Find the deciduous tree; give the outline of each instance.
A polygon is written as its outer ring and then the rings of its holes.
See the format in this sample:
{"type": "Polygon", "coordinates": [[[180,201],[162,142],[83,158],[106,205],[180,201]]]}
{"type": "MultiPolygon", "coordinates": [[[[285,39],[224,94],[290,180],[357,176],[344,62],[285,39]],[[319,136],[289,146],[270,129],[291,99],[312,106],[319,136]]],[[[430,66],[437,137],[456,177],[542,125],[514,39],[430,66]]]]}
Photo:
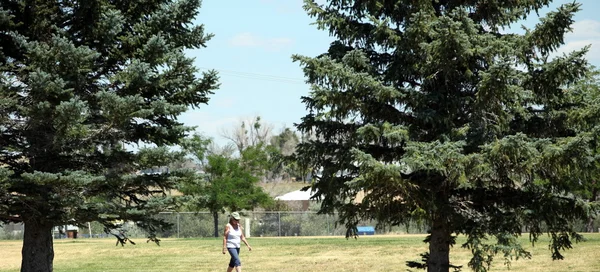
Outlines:
{"type": "Polygon", "coordinates": [[[224,129],[221,133],[221,136],[229,140],[234,143],[237,148],[238,152],[240,152],[248,147],[257,145],[262,143],[266,145],[269,141],[271,137],[272,130],[272,126],[261,121],[261,117],[257,116],[250,119],[242,120],[240,121],[239,126],[234,127],[229,130],[224,129]]]}
{"type": "Polygon", "coordinates": [[[260,206],[267,206],[272,204],[272,198],[258,185],[260,174],[264,173],[265,165],[269,161],[260,145],[248,147],[241,152],[240,157],[232,157],[222,154],[213,154],[207,153],[212,141],[199,135],[195,135],[183,142],[182,146],[186,153],[192,156],[197,161],[202,161],[203,169],[202,173],[196,173],[193,178],[183,179],[178,188],[183,194],[184,205],[189,209],[197,210],[206,209],[210,211],[213,216],[214,228],[214,236],[218,238],[219,214],[229,211],[251,210],[260,206]]]}

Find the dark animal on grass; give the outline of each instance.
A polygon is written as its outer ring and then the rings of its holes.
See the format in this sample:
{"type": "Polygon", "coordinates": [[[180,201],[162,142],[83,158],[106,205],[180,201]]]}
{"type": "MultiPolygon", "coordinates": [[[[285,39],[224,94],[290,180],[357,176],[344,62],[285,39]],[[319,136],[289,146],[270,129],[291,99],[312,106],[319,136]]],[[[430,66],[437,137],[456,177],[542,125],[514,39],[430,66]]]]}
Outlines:
{"type": "Polygon", "coordinates": [[[117,238],[117,242],[116,242],[115,246],[119,246],[119,242],[124,248],[124,245],[128,242],[134,245],[136,245],[136,243],[131,240],[126,236],[125,231],[121,230],[120,230],[118,234],[111,232],[109,233],[111,234],[117,238]]]}
{"type": "Polygon", "coordinates": [[[158,237],[149,236],[147,242],[148,244],[151,241],[155,242],[159,247],[160,245],[160,239],[156,238],[158,237]]]}

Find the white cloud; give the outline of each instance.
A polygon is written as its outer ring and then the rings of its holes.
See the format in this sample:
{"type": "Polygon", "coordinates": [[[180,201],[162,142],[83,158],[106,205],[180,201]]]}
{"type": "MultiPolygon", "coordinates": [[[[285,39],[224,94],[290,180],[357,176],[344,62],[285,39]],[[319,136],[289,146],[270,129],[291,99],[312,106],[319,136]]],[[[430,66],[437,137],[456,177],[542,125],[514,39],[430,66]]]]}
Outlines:
{"type": "Polygon", "coordinates": [[[236,47],[252,47],[261,48],[268,51],[279,51],[286,48],[291,46],[293,44],[293,40],[290,38],[281,37],[279,38],[264,38],[248,32],[244,32],[246,33],[241,33],[231,38],[229,42],[230,45],[236,47]]]}
{"type": "Polygon", "coordinates": [[[592,20],[584,20],[576,22],[572,25],[573,31],[565,35],[566,44],[559,48],[557,54],[561,55],[564,53],[569,53],[581,49],[586,46],[590,46],[589,50],[586,56],[589,61],[594,62],[600,61],[600,21],[592,20]]]}
{"type": "Polygon", "coordinates": [[[576,22],[572,25],[573,31],[567,35],[568,38],[577,39],[587,39],[591,38],[600,39],[600,21],[592,20],[584,20],[576,22]]]}
{"type": "Polygon", "coordinates": [[[259,46],[261,42],[261,40],[257,37],[250,33],[246,32],[247,33],[241,33],[235,36],[231,39],[230,40],[230,45],[240,47],[252,47],[259,46]]]}
{"type": "Polygon", "coordinates": [[[586,56],[588,60],[593,61],[600,60],[600,39],[595,40],[591,39],[581,40],[572,41],[568,42],[559,49],[557,53],[565,53],[567,54],[571,52],[579,50],[587,46],[591,46],[590,47],[586,56]]]}

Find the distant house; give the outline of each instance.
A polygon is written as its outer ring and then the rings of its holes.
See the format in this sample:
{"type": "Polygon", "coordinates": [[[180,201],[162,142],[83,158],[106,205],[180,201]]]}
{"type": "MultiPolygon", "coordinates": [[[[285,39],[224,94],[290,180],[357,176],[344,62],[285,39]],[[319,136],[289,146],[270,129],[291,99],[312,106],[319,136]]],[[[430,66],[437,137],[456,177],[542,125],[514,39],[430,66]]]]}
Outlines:
{"type": "MultiPolygon", "coordinates": [[[[315,195],[316,191],[307,190],[309,191],[296,190],[298,191],[293,191],[277,197],[275,197],[275,201],[276,200],[284,201],[290,209],[297,211],[307,211],[309,208],[311,202],[315,203],[317,201],[310,198],[315,195]]],[[[354,203],[360,203],[365,196],[365,191],[359,191],[356,195],[354,199],[354,203]]]]}
{"type": "Polygon", "coordinates": [[[311,191],[307,191],[297,190],[298,191],[293,191],[285,194],[281,196],[275,197],[276,200],[284,201],[290,209],[298,211],[306,211],[309,209],[309,205],[311,201],[315,201],[310,199],[316,192],[311,191]]]}

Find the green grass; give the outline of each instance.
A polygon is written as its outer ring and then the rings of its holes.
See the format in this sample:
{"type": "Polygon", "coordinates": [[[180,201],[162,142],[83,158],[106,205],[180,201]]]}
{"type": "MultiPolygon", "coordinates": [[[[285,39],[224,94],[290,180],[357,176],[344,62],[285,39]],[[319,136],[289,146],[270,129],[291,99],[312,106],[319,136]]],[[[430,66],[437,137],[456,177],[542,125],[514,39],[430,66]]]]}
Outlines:
{"type": "MultiPolygon", "coordinates": [[[[341,237],[248,238],[254,250],[250,252],[244,247],[241,254],[244,271],[301,271],[305,272],[318,271],[408,271],[404,262],[419,260],[419,254],[427,250],[427,245],[422,243],[423,235],[402,235],[400,236],[366,236],[347,240],[341,237]]],[[[137,245],[115,246],[116,239],[96,239],[56,240],[54,244],[55,253],[54,270],[63,272],[91,271],[225,271],[229,257],[221,253],[222,239],[164,239],[160,247],[136,238],[137,245]]],[[[587,241],[576,245],[574,249],[565,252],[566,259],[561,261],[552,261],[548,249],[546,238],[532,248],[528,245],[533,255],[533,259],[513,261],[510,271],[542,271],[546,272],[559,271],[600,271],[600,234],[586,234],[587,241]]],[[[19,271],[21,241],[0,241],[0,271],[19,271]]],[[[457,246],[451,252],[451,260],[454,264],[466,266],[470,256],[469,252],[457,246]]],[[[498,258],[491,271],[509,271],[503,264],[503,258],[498,258]]],[[[458,243],[465,241],[459,237],[458,243]]],[[[527,245],[526,237],[523,241],[527,245]]]]}

